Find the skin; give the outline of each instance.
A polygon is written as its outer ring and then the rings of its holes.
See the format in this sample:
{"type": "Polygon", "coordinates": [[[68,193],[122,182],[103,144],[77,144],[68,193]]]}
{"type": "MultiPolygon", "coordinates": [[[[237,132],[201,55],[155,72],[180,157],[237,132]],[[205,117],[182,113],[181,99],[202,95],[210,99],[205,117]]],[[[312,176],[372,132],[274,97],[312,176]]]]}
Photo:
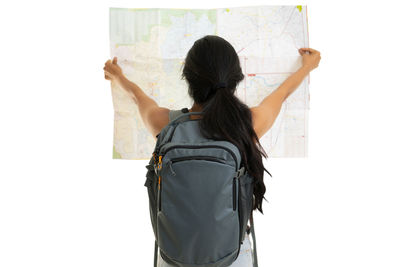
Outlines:
{"type": "MultiPolygon", "coordinates": [[[[280,112],[283,102],[296,90],[303,80],[313,69],[317,68],[321,58],[319,51],[311,48],[300,48],[298,51],[302,57],[302,66],[282,83],[280,86],[262,100],[261,103],[254,107],[250,107],[253,121],[253,127],[259,139],[271,128],[276,118],[280,112]]],[[[141,88],[133,82],[129,81],[124,75],[121,69],[117,63],[117,59],[115,56],[112,60],[107,60],[103,69],[104,71],[105,79],[117,84],[120,87],[127,91],[137,105],[142,119],[146,127],[155,139],[160,132],[169,122],[169,113],[170,109],[164,107],[160,107],[152,98],[145,94],[141,88]]],[[[188,110],[191,112],[201,111],[202,107],[196,103],[188,110]]],[[[197,118],[201,115],[192,115],[191,119],[197,118]]]]}

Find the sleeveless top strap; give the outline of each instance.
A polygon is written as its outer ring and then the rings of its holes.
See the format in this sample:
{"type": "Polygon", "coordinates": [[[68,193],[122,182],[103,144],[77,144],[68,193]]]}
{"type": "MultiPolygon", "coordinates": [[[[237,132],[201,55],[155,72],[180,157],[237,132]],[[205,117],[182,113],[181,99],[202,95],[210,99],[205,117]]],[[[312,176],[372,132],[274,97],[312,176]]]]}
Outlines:
{"type": "Polygon", "coordinates": [[[185,113],[189,112],[188,108],[183,108],[180,110],[170,110],[169,115],[169,121],[172,121],[173,120],[180,115],[184,113],[185,113]]]}

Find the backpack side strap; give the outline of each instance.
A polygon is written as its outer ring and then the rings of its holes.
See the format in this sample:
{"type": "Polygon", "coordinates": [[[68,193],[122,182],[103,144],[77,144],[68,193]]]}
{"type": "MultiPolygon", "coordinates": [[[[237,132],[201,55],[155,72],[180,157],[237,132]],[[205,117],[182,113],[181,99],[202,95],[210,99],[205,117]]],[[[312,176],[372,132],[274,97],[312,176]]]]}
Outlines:
{"type": "Polygon", "coordinates": [[[158,253],[158,247],[157,240],[155,240],[154,256],[154,267],[157,267],[158,253]]]}
{"type": "Polygon", "coordinates": [[[251,227],[250,227],[253,243],[253,252],[254,250],[253,257],[253,267],[258,267],[258,262],[257,253],[256,242],[255,233],[254,224],[253,215],[253,211],[252,209],[250,217],[250,221],[251,227]]]}

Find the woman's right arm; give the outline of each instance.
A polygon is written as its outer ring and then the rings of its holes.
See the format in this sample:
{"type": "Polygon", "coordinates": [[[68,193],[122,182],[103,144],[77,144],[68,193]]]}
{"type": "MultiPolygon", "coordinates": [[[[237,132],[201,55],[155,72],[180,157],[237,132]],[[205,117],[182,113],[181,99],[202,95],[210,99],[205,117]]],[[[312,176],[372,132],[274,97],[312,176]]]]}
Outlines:
{"type": "Polygon", "coordinates": [[[266,97],[264,99],[258,106],[251,108],[253,124],[253,127],[259,139],[271,128],[277,116],[279,115],[282,104],[287,98],[292,93],[295,91],[304,79],[313,69],[317,67],[321,58],[319,51],[311,48],[300,48],[299,52],[302,57],[302,66],[282,83],[279,87],[266,97]]]}

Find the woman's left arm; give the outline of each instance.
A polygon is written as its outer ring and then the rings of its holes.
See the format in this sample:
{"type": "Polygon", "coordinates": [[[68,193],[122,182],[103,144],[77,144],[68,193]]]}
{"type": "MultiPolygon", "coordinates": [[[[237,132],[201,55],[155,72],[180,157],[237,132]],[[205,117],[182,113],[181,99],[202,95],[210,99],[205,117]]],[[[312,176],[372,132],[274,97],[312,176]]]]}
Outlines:
{"type": "Polygon", "coordinates": [[[122,88],[131,96],[133,100],[138,106],[139,112],[146,127],[150,131],[154,138],[156,138],[156,136],[161,130],[168,122],[168,117],[169,109],[161,107],[150,97],[137,85],[126,78],[121,69],[117,64],[117,59],[115,56],[112,61],[108,60],[105,64],[104,70],[105,74],[105,79],[109,80],[118,84],[122,88]]]}

